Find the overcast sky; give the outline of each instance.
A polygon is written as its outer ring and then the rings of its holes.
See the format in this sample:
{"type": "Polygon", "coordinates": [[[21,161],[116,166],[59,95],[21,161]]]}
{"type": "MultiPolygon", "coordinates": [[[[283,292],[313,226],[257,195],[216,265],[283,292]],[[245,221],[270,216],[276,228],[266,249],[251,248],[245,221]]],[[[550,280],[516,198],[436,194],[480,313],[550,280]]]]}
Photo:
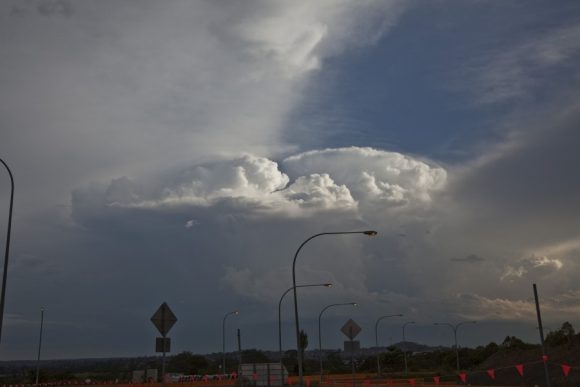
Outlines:
{"type": "MultiPolygon", "coordinates": [[[[235,350],[235,328],[241,328],[243,348],[277,349],[277,307],[281,294],[291,286],[291,263],[296,249],[308,236],[326,231],[378,230],[379,236],[323,236],[308,243],[297,260],[298,284],[333,282],[334,287],[299,290],[301,325],[316,344],[318,314],[328,304],[355,301],[360,308],[331,308],[324,314],[324,348],[340,348],[344,339],[338,328],[350,317],[362,326],[361,346],[374,346],[374,323],[380,315],[402,313],[406,317],[381,322],[381,346],[400,341],[403,321],[418,322],[407,330],[407,339],[433,345],[451,345],[452,332],[431,323],[478,320],[460,332],[460,344],[472,346],[513,335],[538,342],[532,283],[538,283],[546,327],[553,330],[567,320],[580,329],[580,172],[580,4],[575,0],[554,2],[530,0],[480,1],[129,1],[9,0],[0,2],[0,157],[11,166],[16,184],[13,232],[0,360],[35,358],[41,306],[46,308],[43,358],[59,358],[152,355],[157,332],[149,320],[161,302],[167,302],[179,319],[170,335],[174,354],[186,349],[198,353],[221,352],[221,320],[228,311],[241,310],[227,320],[227,350],[235,350]]],[[[0,172],[0,247],[4,250],[9,194],[8,175],[0,172]]],[[[283,305],[284,349],[295,348],[290,294],[283,305]]]]}

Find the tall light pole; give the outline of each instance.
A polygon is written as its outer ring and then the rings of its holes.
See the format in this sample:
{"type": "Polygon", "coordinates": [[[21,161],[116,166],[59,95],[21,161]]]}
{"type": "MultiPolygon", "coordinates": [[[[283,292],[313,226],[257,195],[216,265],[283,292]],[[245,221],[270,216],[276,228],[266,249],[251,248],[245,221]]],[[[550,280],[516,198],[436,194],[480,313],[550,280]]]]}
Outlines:
{"type": "Polygon", "coordinates": [[[321,318],[323,313],[328,309],[332,307],[343,306],[351,306],[356,307],[358,303],[354,302],[350,302],[346,303],[337,303],[328,305],[322,309],[322,310],[319,315],[318,320],[319,345],[319,350],[320,372],[320,385],[322,385],[323,373],[322,347],[321,332],[321,318]]]}
{"type": "Polygon", "coordinates": [[[229,312],[224,315],[222,325],[222,373],[225,374],[226,372],[226,364],[225,345],[225,326],[226,318],[230,315],[238,315],[239,311],[238,310],[234,310],[234,311],[229,312]]]}
{"type": "Polygon", "coordinates": [[[0,297],[0,340],[1,342],[3,322],[5,301],[8,266],[11,231],[12,217],[13,208],[14,188],[14,181],[12,173],[10,169],[4,160],[0,159],[0,162],[4,165],[8,172],[10,179],[11,185],[11,189],[9,209],[7,232],[5,250],[4,265],[2,287],[0,297]]]}
{"type": "Polygon", "coordinates": [[[405,332],[405,329],[407,325],[411,324],[415,324],[414,320],[403,324],[402,329],[403,338],[404,350],[403,349],[404,355],[404,360],[405,374],[406,376],[408,372],[407,359],[407,354],[406,356],[407,348],[405,332]]]}
{"type": "MultiPolygon", "coordinates": [[[[284,298],[294,287],[290,287],[283,293],[279,301],[278,310],[278,332],[279,346],[280,364],[281,384],[283,387],[284,383],[283,363],[282,361],[283,355],[282,350],[282,346],[281,313],[281,305],[284,298]]],[[[323,284],[298,285],[297,288],[308,287],[325,287],[329,288],[332,287],[332,283],[327,283],[323,284]]]]}
{"type": "Polygon", "coordinates": [[[380,321],[386,318],[397,317],[403,317],[403,314],[395,314],[391,315],[385,315],[378,318],[375,324],[375,342],[377,349],[377,374],[380,378],[381,374],[380,359],[380,354],[378,350],[379,345],[378,334],[378,325],[380,321]]]}
{"type": "Polygon", "coordinates": [[[463,325],[468,324],[474,324],[477,322],[475,321],[464,321],[454,325],[450,323],[434,323],[434,325],[442,325],[450,327],[453,331],[454,335],[454,339],[456,356],[456,363],[457,371],[460,371],[459,350],[458,346],[457,333],[458,329],[463,325]]]}
{"type": "Polygon", "coordinates": [[[44,308],[41,308],[41,318],[40,325],[39,342],[38,346],[37,365],[36,372],[35,385],[38,385],[39,381],[40,360],[41,351],[42,339],[43,330],[44,312],[44,308]]]}
{"type": "Polygon", "coordinates": [[[329,232],[319,233],[314,235],[305,240],[299,247],[296,252],[294,256],[292,268],[294,303],[295,325],[296,331],[297,353],[297,357],[299,376],[299,387],[303,387],[303,368],[302,361],[303,363],[302,354],[300,348],[300,330],[299,325],[298,304],[296,288],[296,282],[295,267],[297,258],[300,251],[306,243],[315,238],[320,236],[327,235],[359,234],[370,236],[376,236],[378,232],[371,230],[366,231],[333,232],[329,232]]]}

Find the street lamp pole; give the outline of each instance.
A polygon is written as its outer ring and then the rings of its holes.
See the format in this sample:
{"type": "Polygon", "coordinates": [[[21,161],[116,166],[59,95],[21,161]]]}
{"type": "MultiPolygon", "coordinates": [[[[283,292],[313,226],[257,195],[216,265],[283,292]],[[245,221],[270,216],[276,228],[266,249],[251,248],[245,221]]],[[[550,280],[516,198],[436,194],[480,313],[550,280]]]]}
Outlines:
{"type": "Polygon", "coordinates": [[[11,189],[9,209],[7,232],[5,251],[4,264],[3,278],[0,299],[0,340],[1,342],[3,322],[6,290],[7,278],[9,255],[11,232],[12,217],[13,209],[14,187],[14,181],[12,173],[5,161],[0,158],[0,162],[4,165],[8,172],[10,179],[11,185],[11,189]]]}
{"type": "Polygon", "coordinates": [[[294,256],[292,268],[293,289],[294,301],[295,326],[296,330],[297,353],[297,357],[299,376],[299,387],[303,387],[303,368],[302,361],[303,363],[302,354],[300,348],[300,331],[299,324],[298,305],[296,287],[296,275],[295,271],[296,261],[299,253],[303,246],[311,240],[317,237],[325,235],[359,234],[365,234],[363,235],[373,236],[377,235],[377,232],[372,230],[368,230],[366,231],[335,232],[329,232],[319,233],[312,236],[305,240],[299,247],[296,252],[294,256]]]}
{"type": "Polygon", "coordinates": [[[323,375],[323,367],[322,352],[321,329],[321,319],[323,312],[332,307],[341,306],[351,306],[356,307],[358,303],[354,302],[350,302],[348,303],[337,303],[328,305],[322,309],[322,310],[319,315],[318,321],[319,345],[319,350],[320,372],[320,383],[319,381],[320,386],[322,385],[323,375]]]}
{"type": "Polygon", "coordinates": [[[39,380],[40,360],[41,351],[42,339],[43,330],[44,312],[44,308],[41,308],[41,316],[40,327],[39,342],[38,346],[37,365],[36,372],[35,385],[38,386],[39,380]]]}
{"type": "Polygon", "coordinates": [[[458,345],[457,332],[460,326],[467,324],[474,324],[477,322],[475,321],[464,321],[454,325],[450,323],[434,323],[434,325],[438,325],[449,326],[453,331],[454,335],[454,339],[456,356],[456,364],[457,370],[459,373],[460,369],[459,350],[458,345]]]}
{"type": "Polygon", "coordinates": [[[222,325],[222,373],[225,374],[226,372],[226,364],[225,345],[225,326],[226,318],[230,315],[238,315],[239,311],[238,310],[234,310],[234,311],[229,312],[224,315],[222,325]]]}
{"type": "Polygon", "coordinates": [[[408,371],[407,361],[407,357],[406,353],[407,351],[407,347],[405,333],[405,329],[407,325],[411,324],[415,324],[414,320],[403,324],[402,329],[403,337],[404,351],[403,349],[404,355],[404,359],[405,375],[407,375],[408,371]]]}
{"type": "Polygon", "coordinates": [[[377,349],[377,374],[380,378],[381,374],[380,359],[380,354],[378,350],[379,345],[378,334],[378,325],[380,321],[386,318],[395,317],[403,317],[403,314],[396,314],[392,315],[385,315],[378,318],[375,324],[375,342],[377,349]]]}
{"type": "MultiPolygon", "coordinates": [[[[280,364],[281,384],[283,387],[284,383],[283,361],[282,344],[282,340],[281,317],[281,308],[282,302],[284,298],[294,287],[290,287],[283,293],[279,301],[278,310],[278,328],[279,350],[280,364]]],[[[332,283],[327,283],[323,284],[318,284],[300,285],[296,286],[299,288],[306,287],[332,287],[332,283]]]]}

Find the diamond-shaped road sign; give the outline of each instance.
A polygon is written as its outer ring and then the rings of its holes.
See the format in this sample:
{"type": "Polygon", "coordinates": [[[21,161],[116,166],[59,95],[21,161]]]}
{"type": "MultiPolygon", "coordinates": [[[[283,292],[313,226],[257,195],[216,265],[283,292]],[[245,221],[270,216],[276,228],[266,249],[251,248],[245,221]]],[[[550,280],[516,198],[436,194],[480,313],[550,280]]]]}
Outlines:
{"type": "Polygon", "coordinates": [[[347,337],[351,340],[352,340],[361,332],[362,328],[355,322],[351,319],[349,319],[343,326],[340,331],[347,337]]]}
{"type": "Polygon", "coordinates": [[[166,335],[177,321],[176,317],[167,304],[164,302],[158,309],[150,319],[164,338],[166,335]]]}

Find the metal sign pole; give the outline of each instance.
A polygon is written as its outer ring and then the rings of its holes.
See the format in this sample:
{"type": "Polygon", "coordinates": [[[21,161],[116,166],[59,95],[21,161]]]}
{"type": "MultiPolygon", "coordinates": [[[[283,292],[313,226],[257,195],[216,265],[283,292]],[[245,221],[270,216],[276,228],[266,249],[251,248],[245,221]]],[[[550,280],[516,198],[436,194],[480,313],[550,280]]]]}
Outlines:
{"type": "Polygon", "coordinates": [[[165,345],[165,336],[163,336],[163,349],[164,349],[162,357],[162,383],[163,387],[166,387],[165,374],[165,362],[166,358],[165,345]]]}
{"type": "MultiPolygon", "coordinates": [[[[166,334],[167,333],[162,333],[163,343],[162,365],[162,373],[161,371],[162,385],[164,387],[166,387],[165,376],[165,367],[166,345],[166,334]]],[[[166,309],[162,307],[161,312],[161,316],[162,322],[161,324],[163,332],[167,331],[166,330],[165,328],[166,320],[166,309]]]]}
{"type": "Polygon", "coordinates": [[[353,332],[353,327],[352,324],[349,328],[349,333],[351,344],[351,362],[352,382],[352,386],[355,387],[355,374],[354,355],[354,346],[353,337],[354,339],[353,332]]]}

